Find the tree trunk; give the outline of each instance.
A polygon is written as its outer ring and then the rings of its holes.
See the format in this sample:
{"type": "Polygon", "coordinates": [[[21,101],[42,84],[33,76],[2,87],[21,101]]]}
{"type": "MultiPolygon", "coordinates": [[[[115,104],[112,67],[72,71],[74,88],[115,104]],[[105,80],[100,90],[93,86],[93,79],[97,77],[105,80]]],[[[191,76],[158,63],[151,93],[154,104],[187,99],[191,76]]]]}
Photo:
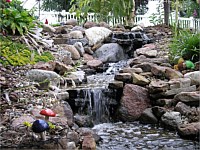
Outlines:
{"type": "Polygon", "coordinates": [[[135,0],[132,0],[132,9],[128,17],[128,25],[132,27],[134,25],[135,15],[135,0]]]}
{"type": "Polygon", "coordinates": [[[171,0],[164,0],[164,23],[167,25],[169,25],[169,17],[170,9],[169,11],[170,6],[169,8],[169,1],[171,0]]]}

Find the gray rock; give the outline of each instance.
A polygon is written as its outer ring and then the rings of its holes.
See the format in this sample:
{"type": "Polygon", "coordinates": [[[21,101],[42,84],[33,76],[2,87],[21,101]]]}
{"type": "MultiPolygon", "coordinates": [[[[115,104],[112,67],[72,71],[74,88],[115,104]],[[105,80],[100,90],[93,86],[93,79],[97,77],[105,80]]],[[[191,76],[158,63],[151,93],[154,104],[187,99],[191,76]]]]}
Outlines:
{"type": "Polygon", "coordinates": [[[144,63],[138,64],[133,66],[133,68],[140,68],[144,71],[142,72],[151,72],[152,67],[156,64],[146,62],[142,62],[144,63]]]}
{"type": "Polygon", "coordinates": [[[43,24],[43,31],[46,32],[51,32],[53,33],[57,30],[55,28],[47,24],[43,24]]]}
{"type": "Polygon", "coordinates": [[[143,72],[141,68],[122,68],[124,69],[120,70],[120,72],[127,73],[142,73],[143,72]]]}
{"type": "Polygon", "coordinates": [[[167,90],[164,94],[167,96],[179,94],[181,92],[192,92],[196,91],[196,86],[194,85],[192,86],[183,88],[179,88],[170,90],[167,90]]]}
{"type": "Polygon", "coordinates": [[[157,55],[157,50],[153,50],[148,47],[144,47],[142,48],[136,49],[136,54],[139,55],[143,55],[147,57],[156,57],[157,55]]]}
{"type": "Polygon", "coordinates": [[[67,25],[69,25],[76,26],[78,23],[76,19],[69,19],[64,23],[67,25]]]}
{"type": "Polygon", "coordinates": [[[139,64],[147,62],[145,63],[151,63],[160,65],[161,64],[169,62],[168,61],[168,59],[164,58],[146,58],[146,56],[142,55],[141,55],[137,57],[129,60],[129,62],[128,62],[130,66],[133,66],[139,64]]]}
{"type": "Polygon", "coordinates": [[[179,78],[175,79],[171,79],[169,82],[170,88],[171,89],[183,88],[190,87],[191,83],[191,80],[188,78],[179,78]]]}
{"type": "Polygon", "coordinates": [[[96,150],[96,143],[94,138],[90,135],[86,136],[83,137],[82,148],[84,150],[96,150]]]}
{"type": "Polygon", "coordinates": [[[164,106],[167,107],[171,107],[175,105],[175,103],[173,99],[158,99],[157,101],[156,99],[156,103],[155,101],[156,105],[164,107],[164,106]]]}
{"type": "Polygon", "coordinates": [[[81,42],[76,42],[74,45],[75,47],[78,51],[80,55],[80,56],[84,56],[83,55],[85,52],[84,48],[81,42]]]}
{"type": "Polygon", "coordinates": [[[80,127],[93,127],[94,124],[93,123],[91,117],[86,115],[81,115],[77,114],[74,116],[74,120],[76,124],[80,127]]]}
{"type": "Polygon", "coordinates": [[[89,41],[89,45],[92,46],[98,43],[100,43],[104,41],[112,32],[112,31],[104,27],[93,27],[85,30],[85,34],[87,38],[89,41]]]}
{"type": "Polygon", "coordinates": [[[185,78],[190,78],[192,82],[192,84],[196,85],[200,85],[200,71],[193,71],[195,72],[190,72],[185,74],[184,77],[185,78]]]}
{"type": "Polygon", "coordinates": [[[130,30],[133,31],[143,31],[143,28],[140,26],[138,25],[134,27],[130,30]]]}
{"type": "Polygon", "coordinates": [[[95,56],[99,59],[104,63],[111,62],[116,62],[124,59],[125,57],[123,49],[119,44],[115,43],[108,43],[110,44],[105,44],[100,47],[100,48],[96,50],[94,56],[95,56]]]}
{"type": "Polygon", "coordinates": [[[11,127],[16,130],[17,130],[22,126],[24,125],[24,121],[25,122],[33,123],[35,119],[31,116],[25,115],[21,116],[19,118],[15,118],[12,122],[11,127]]]}
{"type": "Polygon", "coordinates": [[[165,78],[169,79],[182,78],[183,76],[180,72],[173,69],[169,67],[166,67],[155,65],[153,66],[152,67],[151,72],[156,76],[160,78],[165,78]]]}
{"type": "Polygon", "coordinates": [[[77,149],[76,146],[75,142],[71,141],[73,142],[67,142],[67,148],[65,149],[70,150],[76,150],[77,149]]]}
{"type": "Polygon", "coordinates": [[[200,102],[200,91],[196,91],[192,92],[183,92],[179,93],[176,95],[175,95],[174,99],[178,101],[180,101],[190,106],[199,106],[200,102]]]}
{"type": "Polygon", "coordinates": [[[190,111],[190,107],[183,103],[182,102],[178,102],[177,105],[176,105],[174,110],[179,112],[183,115],[187,115],[190,111]]]}
{"type": "Polygon", "coordinates": [[[153,65],[151,69],[152,74],[158,78],[162,78],[160,79],[165,78],[165,67],[156,65],[153,65]]]}
{"type": "Polygon", "coordinates": [[[26,75],[26,77],[33,81],[39,82],[43,82],[45,80],[49,80],[51,84],[52,85],[56,85],[60,83],[61,76],[56,73],[56,72],[44,70],[38,69],[33,69],[29,71],[28,71],[26,75]]]}
{"type": "Polygon", "coordinates": [[[72,45],[62,44],[63,49],[71,53],[71,57],[73,60],[77,60],[80,59],[80,55],[78,51],[75,47],[76,46],[72,45]]]}
{"type": "Polygon", "coordinates": [[[85,38],[79,39],[70,39],[68,38],[66,42],[66,44],[73,45],[77,42],[81,42],[83,46],[84,46],[88,45],[89,41],[85,38]]]}
{"type": "Polygon", "coordinates": [[[162,115],[161,120],[162,125],[166,128],[169,129],[173,130],[177,129],[178,126],[182,124],[182,122],[180,112],[169,111],[171,112],[166,112],[166,113],[162,115]]]}
{"type": "Polygon", "coordinates": [[[110,81],[108,87],[112,89],[122,89],[124,84],[122,81],[117,81],[115,80],[111,82],[110,81]]]}
{"type": "Polygon", "coordinates": [[[65,64],[59,61],[54,62],[57,63],[55,65],[55,69],[60,75],[64,75],[65,72],[68,72],[72,70],[73,68],[73,67],[65,64]]]}
{"type": "Polygon", "coordinates": [[[68,42],[68,38],[53,38],[54,43],[55,45],[62,44],[66,44],[68,42]]]}
{"type": "Polygon", "coordinates": [[[147,124],[157,124],[158,122],[158,120],[153,113],[151,108],[148,108],[144,110],[139,119],[140,123],[147,124]]]}
{"type": "Polygon", "coordinates": [[[59,26],[55,27],[56,31],[55,33],[59,34],[63,33],[61,34],[66,34],[70,32],[73,27],[72,25],[62,25],[64,26],[59,26]]]}
{"type": "Polygon", "coordinates": [[[83,33],[80,31],[71,31],[69,34],[69,38],[74,39],[82,39],[83,37],[83,33]]]}
{"type": "Polygon", "coordinates": [[[69,100],[69,94],[66,90],[66,92],[62,92],[54,93],[55,97],[56,95],[57,100],[61,101],[65,100],[65,102],[68,98],[69,100]]]}
{"type": "Polygon", "coordinates": [[[167,91],[169,89],[169,85],[168,82],[166,82],[162,80],[152,80],[150,83],[148,88],[150,93],[154,93],[163,92],[167,91]]]}
{"type": "Polygon", "coordinates": [[[73,131],[69,131],[67,134],[67,139],[71,142],[75,142],[75,144],[78,144],[79,142],[79,138],[80,138],[77,132],[73,131]]]}
{"type": "Polygon", "coordinates": [[[100,60],[91,60],[87,62],[87,64],[90,68],[94,69],[98,69],[98,68],[103,66],[103,62],[100,60]]]}
{"type": "Polygon", "coordinates": [[[68,125],[71,126],[73,125],[73,112],[71,106],[66,102],[61,103],[63,104],[58,104],[53,106],[53,111],[61,118],[63,118],[63,121],[66,120],[68,125]]]}
{"type": "Polygon", "coordinates": [[[114,79],[120,81],[126,82],[126,83],[131,81],[131,77],[132,78],[130,73],[119,73],[115,74],[115,75],[114,79]]]}
{"type": "Polygon", "coordinates": [[[163,107],[155,106],[153,108],[152,106],[152,111],[153,113],[157,118],[159,121],[161,119],[162,115],[166,113],[167,111],[167,109],[163,107]]]}
{"type": "Polygon", "coordinates": [[[97,27],[98,25],[96,22],[88,21],[83,25],[85,27],[83,28],[89,29],[87,28],[97,27]]]}
{"type": "Polygon", "coordinates": [[[92,47],[85,46],[84,48],[85,52],[87,52],[89,54],[93,55],[94,53],[91,48],[92,47]]]}

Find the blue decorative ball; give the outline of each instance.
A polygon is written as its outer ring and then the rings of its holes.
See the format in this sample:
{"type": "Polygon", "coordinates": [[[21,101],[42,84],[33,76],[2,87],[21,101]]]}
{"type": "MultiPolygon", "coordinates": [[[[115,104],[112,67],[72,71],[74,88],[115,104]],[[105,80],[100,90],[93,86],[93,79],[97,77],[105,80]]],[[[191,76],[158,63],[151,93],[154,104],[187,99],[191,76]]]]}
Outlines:
{"type": "Polygon", "coordinates": [[[44,120],[39,119],[39,120],[34,121],[32,125],[32,128],[33,132],[38,133],[44,132],[45,131],[49,129],[49,127],[48,123],[44,120]]]}

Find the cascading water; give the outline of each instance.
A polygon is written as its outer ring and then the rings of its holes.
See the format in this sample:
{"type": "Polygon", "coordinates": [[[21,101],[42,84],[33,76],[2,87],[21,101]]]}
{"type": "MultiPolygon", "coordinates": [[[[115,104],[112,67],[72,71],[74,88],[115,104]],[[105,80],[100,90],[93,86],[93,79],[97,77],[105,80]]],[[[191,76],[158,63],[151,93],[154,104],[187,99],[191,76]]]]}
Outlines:
{"type": "Polygon", "coordinates": [[[110,89],[108,87],[108,83],[113,80],[114,80],[114,74],[120,70],[120,68],[124,67],[126,65],[126,61],[121,61],[117,63],[111,63],[106,66],[105,65],[106,70],[104,73],[87,76],[87,84],[85,85],[77,86],[76,88],[68,90],[70,97],[71,101],[69,102],[70,104],[73,108],[74,112],[80,115],[87,115],[91,117],[93,121],[94,124],[104,123],[110,121],[110,116],[111,110],[113,110],[112,106],[117,104],[115,94],[116,90],[110,89]]]}
{"type": "Polygon", "coordinates": [[[92,117],[93,123],[96,124],[103,122],[108,122],[109,120],[109,105],[107,105],[109,101],[110,98],[106,96],[106,93],[110,91],[104,86],[100,87],[96,87],[78,90],[77,94],[77,98],[74,100],[78,103],[75,105],[80,106],[78,110],[78,114],[84,115],[88,115],[92,117]]]}

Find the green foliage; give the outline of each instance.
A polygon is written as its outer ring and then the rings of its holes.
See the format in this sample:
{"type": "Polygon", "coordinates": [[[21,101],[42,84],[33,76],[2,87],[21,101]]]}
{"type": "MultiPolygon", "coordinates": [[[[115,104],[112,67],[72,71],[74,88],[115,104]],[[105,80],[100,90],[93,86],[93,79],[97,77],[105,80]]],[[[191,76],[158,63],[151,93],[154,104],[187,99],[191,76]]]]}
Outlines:
{"type": "Polygon", "coordinates": [[[173,38],[170,45],[168,46],[170,47],[169,56],[171,63],[174,63],[174,61],[177,57],[181,58],[181,57],[185,60],[190,60],[194,62],[199,61],[200,53],[200,33],[195,33],[197,34],[192,33],[188,30],[181,30],[177,36],[173,38]]]}
{"type": "Polygon", "coordinates": [[[24,9],[21,5],[22,2],[18,0],[11,0],[13,1],[9,3],[4,1],[0,4],[1,5],[0,10],[0,32],[5,33],[5,32],[9,34],[14,34],[12,35],[18,34],[22,35],[27,32],[27,31],[35,26],[34,20],[35,21],[34,17],[31,16],[28,11],[24,9]]]}
{"type": "Polygon", "coordinates": [[[196,0],[186,0],[182,1],[182,2],[180,6],[180,15],[181,17],[185,17],[188,18],[192,16],[196,18],[200,18],[200,7],[198,3],[197,4],[196,0]]]}
{"type": "Polygon", "coordinates": [[[70,7],[70,0],[43,0],[42,3],[42,9],[46,11],[53,11],[51,10],[59,11],[59,12],[63,10],[64,10],[68,11],[70,7]]]}
{"type": "Polygon", "coordinates": [[[26,121],[23,123],[23,124],[28,127],[32,127],[32,124],[30,122],[26,121]]]}
{"type": "Polygon", "coordinates": [[[149,17],[150,19],[150,23],[153,23],[155,25],[164,23],[163,22],[163,18],[162,17],[164,14],[164,12],[160,10],[163,10],[163,2],[159,1],[159,3],[156,8],[157,12],[158,13],[154,13],[149,17]]]}
{"type": "Polygon", "coordinates": [[[109,14],[111,14],[116,18],[122,19],[122,17],[126,17],[129,18],[131,14],[131,12],[134,7],[134,0],[112,0],[84,0],[80,1],[72,0],[71,2],[72,6],[70,10],[70,12],[76,12],[76,14],[78,18],[83,18],[86,22],[87,20],[87,16],[89,12],[93,12],[99,17],[98,20],[99,21],[107,21],[108,19],[109,14]]]}
{"type": "Polygon", "coordinates": [[[0,38],[0,59],[1,57],[0,62],[1,63],[4,65],[22,66],[25,65],[30,64],[34,64],[37,62],[42,61],[47,62],[54,59],[54,58],[50,52],[45,52],[41,54],[41,56],[35,51],[31,51],[24,45],[20,43],[9,40],[5,38],[0,38]]]}
{"type": "Polygon", "coordinates": [[[55,129],[56,127],[56,125],[52,124],[54,123],[48,122],[48,124],[50,129],[55,129]]]}

